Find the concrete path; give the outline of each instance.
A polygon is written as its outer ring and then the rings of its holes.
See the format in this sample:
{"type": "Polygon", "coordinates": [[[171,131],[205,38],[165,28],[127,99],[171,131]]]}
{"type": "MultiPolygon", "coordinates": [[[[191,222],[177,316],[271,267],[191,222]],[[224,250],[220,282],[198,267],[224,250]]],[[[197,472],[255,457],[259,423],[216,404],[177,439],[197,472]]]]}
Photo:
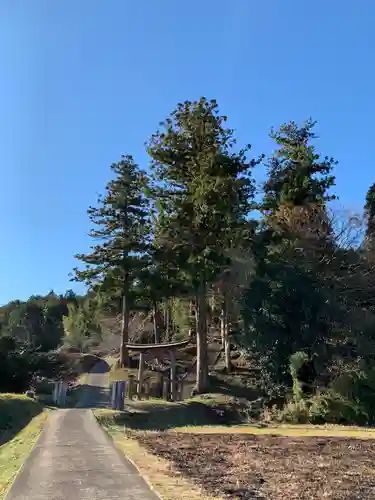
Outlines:
{"type": "Polygon", "coordinates": [[[108,437],[100,427],[90,410],[82,409],[60,410],[52,412],[45,429],[38,441],[36,446],[27,460],[8,494],[5,500],[141,500],[154,500],[158,498],[149,488],[133,466],[116,450],[108,437]]]}
{"type": "Polygon", "coordinates": [[[95,365],[86,378],[86,383],[82,385],[81,391],[82,395],[77,406],[79,408],[98,408],[105,407],[109,408],[111,405],[109,383],[109,375],[110,367],[106,361],[102,360],[95,365]]]}

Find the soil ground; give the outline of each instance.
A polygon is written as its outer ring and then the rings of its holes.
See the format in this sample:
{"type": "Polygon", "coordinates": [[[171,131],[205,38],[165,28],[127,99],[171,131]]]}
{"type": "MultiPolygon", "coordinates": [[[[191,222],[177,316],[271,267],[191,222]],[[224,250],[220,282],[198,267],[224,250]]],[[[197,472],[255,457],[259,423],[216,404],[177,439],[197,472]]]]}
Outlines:
{"type": "Polygon", "coordinates": [[[369,500],[375,498],[375,440],[331,437],[283,437],[271,435],[233,434],[203,434],[168,432],[140,432],[130,431],[129,437],[136,438],[141,445],[154,454],[171,462],[174,468],[210,494],[218,497],[245,500],[256,499],[277,500],[369,500]]]}

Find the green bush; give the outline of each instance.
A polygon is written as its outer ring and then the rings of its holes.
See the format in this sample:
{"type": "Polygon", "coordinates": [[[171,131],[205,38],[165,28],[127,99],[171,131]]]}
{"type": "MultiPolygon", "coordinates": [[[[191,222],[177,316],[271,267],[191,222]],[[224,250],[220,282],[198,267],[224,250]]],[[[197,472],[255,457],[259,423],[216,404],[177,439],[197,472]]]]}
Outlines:
{"type": "Polygon", "coordinates": [[[316,395],[310,401],[309,415],[311,423],[318,424],[328,423],[333,424],[353,424],[364,425],[368,424],[369,417],[365,409],[355,401],[347,398],[341,394],[331,389],[316,395]]]}
{"type": "Polygon", "coordinates": [[[292,400],[285,404],[285,405],[276,415],[276,421],[297,424],[309,423],[310,416],[309,413],[309,405],[307,401],[302,399],[297,400],[292,400]]]}
{"type": "Polygon", "coordinates": [[[299,424],[304,424],[308,423],[315,424],[338,424],[347,425],[351,424],[362,425],[369,425],[370,419],[365,407],[353,400],[347,398],[331,389],[328,390],[317,394],[308,399],[291,400],[279,411],[275,414],[275,419],[280,422],[299,424]]]}

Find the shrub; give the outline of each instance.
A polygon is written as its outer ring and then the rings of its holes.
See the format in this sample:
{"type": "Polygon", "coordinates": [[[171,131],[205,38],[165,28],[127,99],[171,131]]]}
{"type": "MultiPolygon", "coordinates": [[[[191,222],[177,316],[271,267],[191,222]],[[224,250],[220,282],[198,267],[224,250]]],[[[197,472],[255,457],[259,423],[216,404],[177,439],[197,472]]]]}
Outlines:
{"type": "Polygon", "coordinates": [[[366,411],[365,408],[355,401],[347,398],[341,394],[331,389],[316,395],[309,401],[309,420],[311,423],[318,424],[328,423],[333,424],[352,424],[365,425],[369,423],[369,416],[366,411]]]}
{"type": "Polygon", "coordinates": [[[365,407],[353,400],[349,399],[332,389],[329,389],[323,392],[318,393],[308,399],[301,399],[297,400],[293,399],[286,403],[282,409],[273,413],[275,421],[297,424],[304,424],[308,423],[315,424],[347,424],[368,425],[371,421],[365,407]]]}
{"type": "Polygon", "coordinates": [[[285,422],[289,423],[298,424],[308,423],[310,420],[309,407],[309,403],[303,399],[297,400],[292,400],[285,404],[285,405],[276,415],[276,420],[280,422],[285,422]]]}

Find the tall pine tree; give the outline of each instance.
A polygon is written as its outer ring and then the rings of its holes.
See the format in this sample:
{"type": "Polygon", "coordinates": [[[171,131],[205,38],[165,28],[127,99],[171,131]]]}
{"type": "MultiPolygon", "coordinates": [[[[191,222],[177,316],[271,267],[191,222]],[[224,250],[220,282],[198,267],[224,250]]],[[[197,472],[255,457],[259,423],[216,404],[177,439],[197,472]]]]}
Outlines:
{"type": "Polygon", "coordinates": [[[257,236],[258,257],[256,277],[245,295],[245,318],[247,325],[246,339],[261,355],[266,369],[277,381],[283,380],[288,370],[289,356],[299,350],[305,350],[313,356],[324,351],[331,324],[330,315],[333,309],[328,307],[330,297],[325,286],[328,264],[332,267],[335,253],[335,241],[334,234],[326,203],[336,197],[328,191],[336,184],[332,171],[337,162],[331,157],[320,158],[312,143],[315,137],[313,132],[314,122],[308,121],[301,126],[293,122],[282,125],[279,130],[271,132],[271,137],[275,140],[277,148],[268,163],[268,177],[264,185],[264,198],[261,207],[265,217],[257,236]]]}
{"type": "Polygon", "coordinates": [[[145,194],[148,180],[146,175],[135,163],[131,156],[123,156],[119,162],[111,165],[111,170],[116,177],[106,185],[106,193],[104,197],[99,197],[98,207],[90,207],[88,211],[89,217],[94,226],[89,235],[95,242],[89,254],[79,254],[75,257],[87,265],[82,271],[75,267],[75,279],[84,282],[90,287],[102,290],[107,294],[121,297],[122,303],[122,318],[120,363],[123,367],[128,365],[129,359],[127,346],[129,333],[130,300],[132,292],[139,276],[147,262],[146,253],[148,249],[149,237],[149,203],[145,194]]]}
{"type": "Polygon", "coordinates": [[[323,203],[336,198],[334,195],[330,195],[328,191],[335,183],[335,178],[332,174],[332,170],[336,164],[334,159],[326,156],[322,159],[310,142],[316,138],[313,129],[315,122],[308,120],[301,127],[292,121],[281,126],[279,130],[271,132],[271,137],[276,143],[278,148],[270,160],[268,166],[268,178],[263,187],[264,191],[263,210],[267,213],[277,210],[281,206],[303,206],[323,203]]]}
{"type": "Polygon", "coordinates": [[[161,126],[161,130],[152,137],[149,147],[149,153],[153,161],[156,177],[162,187],[158,197],[164,205],[164,214],[160,229],[160,241],[170,259],[187,278],[193,289],[196,297],[197,365],[197,393],[205,392],[208,383],[207,340],[207,286],[228,263],[227,247],[234,243],[244,225],[251,209],[254,192],[251,170],[257,161],[246,159],[248,148],[236,151],[233,131],[225,126],[226,117],[220,115],[216,101],[202,98],[198,101],[178,104],[177,108],[161,126]]]}

